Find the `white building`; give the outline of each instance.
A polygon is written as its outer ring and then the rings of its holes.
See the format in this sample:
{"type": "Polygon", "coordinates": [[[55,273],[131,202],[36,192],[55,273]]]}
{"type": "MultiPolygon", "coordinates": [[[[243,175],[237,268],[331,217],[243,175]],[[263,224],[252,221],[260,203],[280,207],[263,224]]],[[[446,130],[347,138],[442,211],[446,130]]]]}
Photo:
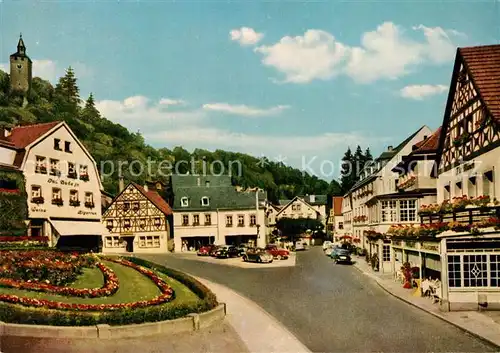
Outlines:
{"type": "Polygon", "coordinates": [[[327,202],[326,195],[307,195],[305,196],[297,196],[290,200],[280,200],[280,205],[281,207],[275,216],[276,221],[282,218],[310,218],[319,220],[326,226],[327,215],[326,212],[327,202]]]}
{"type": "Polygon", "coordinates": [[[0,160],[4,163],[11,164],[23,172],[26,182],[26,190],[28,194],[28,214],[29,222],[28,236],[49,236],[49,245],[70,245],[94,248],[98,246],[100,237],[106,230],[101,223],[101,191],[102,187],[96,163],[90,154],[77,138],[65,122],[53,122],[49,123],[23,126],[5,130],[4,138],[13,147],[1,150],[0,160]]]}
{"type": "Polygon", "coordinates": [[[171,180],[171,186],[174,193],[172,206],[174,213],[174,231],[175,251],[179,253],[183,248],[184,243],[188,249],[198,249],[201,245],[212,244],[228,244],[251,243],[260,247],[265,246],[267,242],[266,217],[265,213],[266,195],[262,190],[256,190],[238,191],[231,183],[231,177],[226,175],[219,176],[199,175],[172,175],[171,180]]]}

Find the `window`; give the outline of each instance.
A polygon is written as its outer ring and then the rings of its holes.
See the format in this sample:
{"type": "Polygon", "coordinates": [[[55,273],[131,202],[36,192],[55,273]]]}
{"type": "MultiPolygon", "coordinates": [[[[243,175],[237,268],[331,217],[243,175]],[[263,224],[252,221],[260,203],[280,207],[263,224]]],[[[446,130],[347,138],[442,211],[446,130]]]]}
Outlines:
{"type": "Polygon", "coordinates": [[[341,230],[343,229],[343,222],[339,222],[338,225],[338,229],[341,230]]]}
{"type": "Polygon", "coordinates": [[[160,247],[160,237],[158,236],[140,236],[139,239],[139,246],[142,247],[151,247],[149,248],[156,247],[160,247]]]}
{"type": "Polygon", "coordinates": [[[292,211],[295,211],[296,209],[296,207],[293,203],[292,207],[292,211]]]}
{"type": "Polygon", "coordinates": [[[198,226],[200,223],[199,216],[198,214],[194,214],[193,217],[193,226],[198,226]]]}
{"type": "Polygon", "coordinates": [[[129,210],[130,208],[130,203],[128,202],[124,202],[123,205],[123,211],[125,211],[125,212],[129,210]]]}
{"type": "Polygon", "coordinates": [[[52,199],[55,200],[62,199],[62,195],[61,190],[60,188],[52,188],[52,199]]]}
{"type": "Polygon", "coordinates": [[[189,225],[189,215],[183,215],[182,218],[182,225],[185,226],[189,225]]]}
{"type": "Polygon", "coordinates": [[[120,247],[124,247],[125,245],[123,241],[117,236],[108,236],[110,237],[106,237],[106,247],[110,248],[115,247],[115,248],[120,247]]]}
{"type": "Polygon", "coordinates": [[[87,181],[89,180],[88,169],[89,168],[85,165],[80,165],[80,180],[87,181]]]}
{"type": "Polygon", "coordinates": [[[391,245],[383,245],[382,252],[383,250],[382,256],[382,260],[385,262],[391,261],[390,246],[391,245]]]}
{"type": "Polygon", "coordinates": [[[382,222],[396,222],[396,201],[383,201],[381,202],[382,208],[382,222]]]}
{"type": "Polygon", "coordinates": [[[181,207],[188,207],[189,203],[188,202],[188,198],[186,197],[182,197],[181,200],[181,207]]]}
{"type": "Polygon", "coordinates": [[[209,214],[205,214],[205,225],[211,225],[211,215],[209,214]]]}
{"type": "Polygon", "coordinates": [[[107,220],[106,225],[106,227],[110,232],[113,228],[114,224],[113,220],[107,220]]]}
{"type": "Polygon", "coordinates": [[[132,207],[133,211],[138,211],[140,207],[140,206],[139,202],[133,202],[133,206],[132,207]]]}
{"type": "Polygon", "coordinates": [[[455,185],[455,196],[459,197],[463,195],[462,186],[462,182],[457,182],[455,185]]]}
{"type": "Polygon", "coordinates": [[[252,227],[256,225],[256,216],[257,215],[254,214],[250,215],[250,226],[252,226],[252,227]]]}
{"type": "Polygon", "coordinates": [[[207,197],[202,197],[201,202],[202,206],[209,206],[209,198],[207,197]]]}
{"type": "Polygon", "coordinates": [[[70,153],[72,153],[71,148],[71,142],[67,141],[65,141],[65,152],[70,153]]]}
{"type": "Polygon", "coordinates": [[[400,203],[400,222],[414,222],[416,219],[416,200],[401,200],[400,203]]]}
{"type": "Polygon", "coordinates": [[[41,191],[41,187],[37,185],[32,185],[31,190],[31,197],[34,198],[38,198],[42,196],[41,191]]]}
{"type": "Polygon", "coordinates": [[[500,255],[496,254],[498,255],[490,255],[490,272],[491,286],[494,287],[500,287],[500,255]]]}
{"type": "Polygon", "coordinates": [[[61,140],[56,138],[54,140],[54,148],[55,150],[59,150],[60,151],[61,149],[60,144],[61,140]]]}
{"type": "Polygon", "coordinates": [[[206,187],[210,187],[210,181],[205,181],[205,185],[206,187]]]}
{"type": "Polygon", "coordinates": [[[227,215],[226,218],[226,227],[232,227],[233,225],[233,216],[231,215],[227,215]]]}
{"type": "Polygon", "coordinates": [[[296,211],[300,211],[301,210],[301,206],[302,205],[298,204],[296,206],[296,211]]]}
{"type": "Polygon", "coordinates": [[[162,224],[161,218],[160,217],[156,217],[154,220],[154,224],[156,227],[160,227],[162,224]]]}
{"type": "Polygon", "coordinates": [[[71,178],[76,179],[77,177],[76,171],[76,167],[74,163],[68,162],[68,175],[67,173],[68,178],[71,178]]]}
{"type": "Polygon", "coordinates": [[[451,200],[450,187],[451,186],[447,185],[445,186],[444,187],[444,199],[447,200],[451,200]]]}
{"type": "Polygon", "coordinates": [[[483,174],[483,195],[494,195],[493,185],[494,181],[494,178],[493,171],[489,171],[483,174]]]}
{"type": "Polygon", "coordinates": [[[141,218],[139,224],[139,225],[141,229],[145,229],[146,227],[146,218],[141,218]]]}
{"type": "Polygon", "coordinates": [[[463,255],[463,268],[464,280],[463,287],[483,287],[488,286],[488,281],[487,277],[488,273],[487,266],[487,255],[483,254],[476,255],[463,255]]]}
{"type": "Polygon", "coordinates": [[[238,215],[238,227],[243,227],[245,222],[244,215],[238,215]]]}
{"type": "Polygon", "coordinates": [[[307,219],[308,218],[312,218],[312,213],[308,213],[307,219]]]}
{"type": "Polygon", "coordinates": [[[130,219],[124,219],[124,221],[123,225],[124,229],[128,230],[131,226],[131,222],[130,219]]]}
{"type": "Polygon", "coordinates": [[[46,174],[47,172],[46,157],[38,156],[36,156],[36,162],[35,173],[37,173],[46,174]]]}
{"type": "Polygon", "coordinates": [[[468,179],[468,190],[467,192],[469,197],[475,197],[477,196],[476,183],[476,177],[472,177],[468,179]]]}
{"type": "Polygon", "coordinates": [[[94,206],[93,193],[91,192],[85,192],[85,206],[89,208],[93,208],[94,206]]]}
{"type": "Polygon", "coordinates": [[[59,164],[59,160],[54,159],[50,159],[50,175],[52,175],[59,176],[60,174],[59,164]]]}
{"type": "Polygon", "coordinates": [[[78,199],[78,191],[76,190],[70,190],[70,201],[78,201],[79,197],[78,199]]]}

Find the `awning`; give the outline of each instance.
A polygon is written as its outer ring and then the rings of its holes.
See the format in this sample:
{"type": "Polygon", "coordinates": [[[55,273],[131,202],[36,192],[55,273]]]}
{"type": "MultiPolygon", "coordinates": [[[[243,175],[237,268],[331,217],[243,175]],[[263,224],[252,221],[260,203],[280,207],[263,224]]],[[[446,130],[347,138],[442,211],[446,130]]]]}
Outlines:
{"type": "Polygon", "coordinates": [[[97,235],[99,236],[109,234],[109,232],[106,228],[101,222],[83,221],[65,221],[59,220],[55,221],[50,219],[50,222],[54,228],[60,236],[86,235],[97,235]]]}

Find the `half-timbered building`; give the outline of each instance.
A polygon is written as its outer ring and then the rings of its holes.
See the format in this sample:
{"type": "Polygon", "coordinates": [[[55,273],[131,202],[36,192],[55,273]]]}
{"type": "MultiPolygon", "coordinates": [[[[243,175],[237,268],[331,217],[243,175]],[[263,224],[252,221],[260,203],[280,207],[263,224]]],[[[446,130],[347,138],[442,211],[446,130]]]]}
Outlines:
{"type": "Polygon", "coordinates": [[[103,222],[109,233],[103,237],[103,252],[108,253],[130,252],[139,253],[165,253],[169,251],[169,241],[171,237],[170,225],[172,217],[172,210],[166,201],[160,196],[156,190],[150,190],[147,185],[142,186],[132,182],[123,188],[123,182],[120,181],[120,192],[115,198],[103,214],[103,222]]]}
{"type": "Polygon", "coordinates": [[[500,208],[497,201],[500,197],[500,182],[496,174],[500,167],[500,45],[457,48],[451,83],[441,130],[437,154],[437,204],[422,209],[422,224],[428,227],[440,227],[440,232],[435,236],[441,255],[441,271],[442,285],[440,289],[443,310],[474,310],[482,307],[491,309],[500,308],[500,208]]]}

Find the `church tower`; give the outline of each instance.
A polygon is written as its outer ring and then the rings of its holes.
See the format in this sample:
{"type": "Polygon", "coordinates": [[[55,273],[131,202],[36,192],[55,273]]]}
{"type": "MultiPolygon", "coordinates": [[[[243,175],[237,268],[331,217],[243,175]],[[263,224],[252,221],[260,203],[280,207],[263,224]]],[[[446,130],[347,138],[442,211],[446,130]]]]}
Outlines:
{"type": "Polygon", "coordinates": [[[28,94],[31,88],[32,76],[32,62],[30,58],[26,55],[26,49],[21,33],[18,43],[17,48],[17,52],[11,55],[10,56],[10,86],[11,90],[21,91],[25,94],[28,94]]]}

